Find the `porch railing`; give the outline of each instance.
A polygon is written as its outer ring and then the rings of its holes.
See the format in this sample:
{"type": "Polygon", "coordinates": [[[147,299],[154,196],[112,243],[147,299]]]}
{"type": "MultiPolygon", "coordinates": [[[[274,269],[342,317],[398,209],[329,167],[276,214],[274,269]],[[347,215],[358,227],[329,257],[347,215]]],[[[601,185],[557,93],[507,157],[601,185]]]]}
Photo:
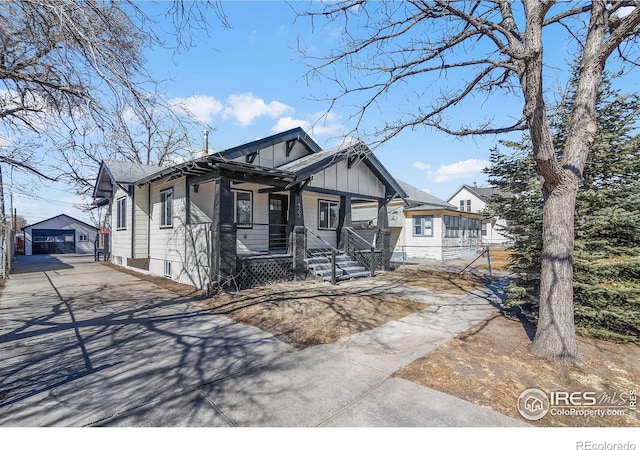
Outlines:
{"type": "Polygon", "coordinates": [[[307,266],[309,266],[309,261],[313,261],[314,258],[329,258],[329,266],[331,277],[331,284],[337,284],[337,268],[336,259],[337,255],[345,253],[335,248],[327,241],[315,232],[307,227],[305,227],[307,232],[305,256],[307,260],[307,266]]]}
{"type": "Polygon", "coordinates": [[[244,255],[275,253],[287,253],[288,249],[290,229],[290,225],[282,224],[253,223],[245,226],[237,225],[236,229],[238,245],[238,255],[244,255]]]}
{"type": "Polygon", "coordinates": [[[375,270],[381,267],[382,257],[382,252],[376,250],[374,245],[368,242],[360,236],[351,228],[344,228],[344,245],[345,253],[369,271],[371,276],[375,276],[375,270]]]}

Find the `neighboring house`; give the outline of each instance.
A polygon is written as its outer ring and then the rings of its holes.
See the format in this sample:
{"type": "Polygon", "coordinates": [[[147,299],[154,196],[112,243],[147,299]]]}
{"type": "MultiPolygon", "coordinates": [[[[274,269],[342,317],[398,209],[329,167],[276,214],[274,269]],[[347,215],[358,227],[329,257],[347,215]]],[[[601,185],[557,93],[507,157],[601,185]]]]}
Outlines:
{"type": "MultiPolygon", "coordinates": [[[[410,259],[444,261],[473,255],[481,244],[480,233],[481,216],[475,213],[459,211],[449,203],[404,182],[397,180],[399,184],[406,193],[406,198],[392,200],[388,206],[388,222],[391,233],[390,238],[394,260],[410,259]]],[[[370,204],[355,205],[352,213],[354,225],[363,239],[371,239],[370,230],[377,227],[378,216],[374,205],[370,204]]]]}
{"type": "MultiPolygon", "coordinates": [[[[498,195],[500,196],[509,195],[494,187],[482,187],[463,185],[447,200],[461,211],[483,214],[488,202],[490,196],[498,195]]],[[[491,245],[508,245],[511,241],[509,238],[501,233],[501,229],[506,225],[506,220],[498,217],[482,218],[482,239],[484,243],[491,245]]]]}
{"type": "Polygon", "coordinates": [[[97,232],[97,228],[90,225],[65,214],[61,214],[56,216],[28,226],[24,227],[24,247],[25,255],[42,254],[61,254],[65,253],[94,254],[94,245],[97,232]]]}
{"type": "MultiPolygon", "coordinates": [[[[323,151],[300,127],[190,161],[163,168],[105,161],[100,166],[94,191],[96,205],[108,205],[111,216],[111,259],[115,263],[203,288],[215,284],[233,283],[246,286],[306,276],[310,248],[338,248],[351,227],[351,202],[374,201],[385,217],[387,201],[406,194],[363,143],[323,151]]],[[[378,250],[389,259],[389,230],[383,225],[378,250]]]]}

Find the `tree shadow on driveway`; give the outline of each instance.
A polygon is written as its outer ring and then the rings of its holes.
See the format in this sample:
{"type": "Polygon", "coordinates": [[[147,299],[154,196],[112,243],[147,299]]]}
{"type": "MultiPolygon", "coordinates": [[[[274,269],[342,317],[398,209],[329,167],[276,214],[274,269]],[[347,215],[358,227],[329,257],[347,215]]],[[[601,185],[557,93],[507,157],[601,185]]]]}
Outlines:
{"type": "MultiPolygon", "coordinates": [[[[96,265],[83,277],[73,278],[49,272],[39,275],[50,280],[51,290],[44,294],[41,288],[30,291],[28,284],[17,285],[21,277],[12,278],[13,288],[4,293],[7,297],[0,312],[0,347],[3,363],[0,369],[0,426],[22,426],[83,425],[95,423],[124,411],[176,394],[257,365],[290,351],[290,347],[259,329],[240,324],[224,316],[212,314],[192,306],[193,298],[175,297],[163,290],[129,276],[96,265]]],[[[40,279],[40,286],[47,285],[40,279]]]]}

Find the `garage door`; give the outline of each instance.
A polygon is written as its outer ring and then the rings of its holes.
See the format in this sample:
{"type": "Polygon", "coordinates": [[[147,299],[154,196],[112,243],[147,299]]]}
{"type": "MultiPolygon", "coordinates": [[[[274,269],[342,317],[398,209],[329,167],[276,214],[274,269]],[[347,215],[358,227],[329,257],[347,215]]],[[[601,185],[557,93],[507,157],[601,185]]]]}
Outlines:
{"type": "Polygon", "coordinates": [[[38,254],[65,253],[75,253],[75,230],[58,230],[34,229],[32,232],[33,245],[32,246],[32,254],[38,254]]]}

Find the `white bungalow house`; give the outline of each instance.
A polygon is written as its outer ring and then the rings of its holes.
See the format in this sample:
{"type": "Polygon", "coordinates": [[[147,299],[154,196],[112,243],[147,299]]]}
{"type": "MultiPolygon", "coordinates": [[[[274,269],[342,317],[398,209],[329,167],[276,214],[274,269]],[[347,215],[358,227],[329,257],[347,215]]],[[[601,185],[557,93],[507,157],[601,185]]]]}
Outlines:
{"type": "MultiPolygon", "coordinates": [[[[445,261],[474,255],[481,245],[480,228],[481,216],[476,213],[460,211],[449,203],[397,179],[398,184],[406,192],[406,197],[392,200],[388,207],[388,222],[390,230],[390,243],[393,260],[414,260],[445,261]]],[[[353,206],[353,222],[359,234],[366,239],[370,238],[371,231],[377,228],[378,216],[374,204],[362,204],[353,206]]]]}
{"type": "MultiPolygon", "coordinates": [[[[326,276],[326,266],[312,250],[344,250],[348,236],[352,235],[350,214],[352,202],[376,202],[381,215],[386,217],[386,205],[392,199],[405,196],[404,191],[365,145],[360,143],[324,151],[300,127],[194,160],[164,168],[109,161],[101,162],[94,191],[95,204],[108,206],[111,217],[111,259],[114,263],[203,288],[213,285],[235,284],[242,287],[275,281],[306,277],[308,268],[315,268],[320,276],[326,276]]],[[[389,232],[383,219],[372,264],[389,265],[389,232]]],[[[347,278],[369,273],[371,267],[362,267],[367,261],[354,262],[346,255],[342,255],[337,278],[347,278]]]]}
{"type": "MultiPolygon", "coordinates": [[[[471,186],[464,184],[453,195],[449,197],[448,202],[461,211],[484,214],[490,196],[496,195],[500,196],[509,195],[494,187],[483,187],[471,186]]],[[[484,243],[491,245],[508,245],[511,241],[508,237],[501,233],[501,229],[506,225],[506,220],[499,217],[483,217],[482,222],[482,239],[484,243]]]]}

